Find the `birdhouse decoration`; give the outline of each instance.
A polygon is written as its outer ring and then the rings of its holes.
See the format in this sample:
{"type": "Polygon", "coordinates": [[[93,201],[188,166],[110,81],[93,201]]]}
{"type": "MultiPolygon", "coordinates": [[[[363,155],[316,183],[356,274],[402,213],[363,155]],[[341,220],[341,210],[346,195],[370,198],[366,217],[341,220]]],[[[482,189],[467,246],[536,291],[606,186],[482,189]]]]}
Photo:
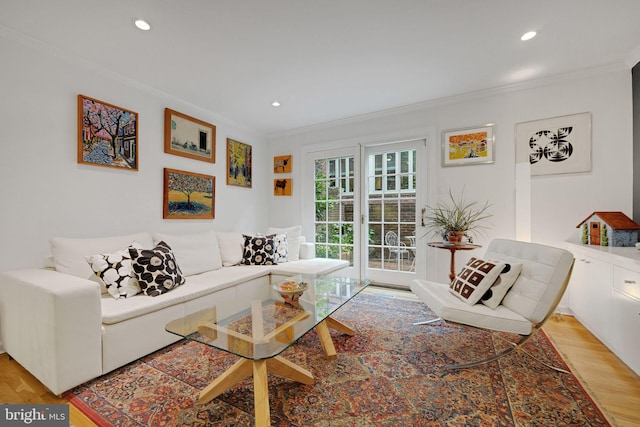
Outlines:
{"type": "Polygon", "coordinates": [[[593,212],[592,214],[575,227],[582,228],[581,240],[583,244],[606,246],[629,247],[634,246],[638,239],[638,230],[640,230],[640,226],[631,219],[621,212],[593,212]]]}

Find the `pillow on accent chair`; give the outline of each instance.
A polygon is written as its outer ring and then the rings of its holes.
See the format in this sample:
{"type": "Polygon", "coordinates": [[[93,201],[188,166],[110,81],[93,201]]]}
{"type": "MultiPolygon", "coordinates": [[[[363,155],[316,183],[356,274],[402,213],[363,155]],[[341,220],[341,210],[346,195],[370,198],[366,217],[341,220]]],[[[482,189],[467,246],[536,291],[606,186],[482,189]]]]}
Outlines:
{"type": "Polygon", "coordinates": [[[129,252],[129,248],[142,249],[142,246],[137,242],[133,242],[130,246],[110,254],[99,254],[85,257],[92,270],[105,286],[109,294],[116,299],[131,297],[141,292],[136,275],[132,267],[131,256],[129,252]]]}
{"type": "Polygon", "coordinates": [[[243,259],[241,264],[248,265],[275,265],[275,250],[274,239],[275,235],[262,236],[257,236],[243,235],[245,240],[244,245],[243,259]]]}
{"type": "Polygon", "coordinates": [[[288,262],[288,248],[287,237],[286,232],[282,234],[276,234],[274,237],[274,245],[275,249],[274,254],[274,261],[279,264],[280,263],[284,263],[288,262]]]}
{"type": "Polygon", "coordinates": [[[287,235],[288,253],[288,261],[295,261],[299,260],[300,242],[302,227],[300,226],[291,226],[293,227],[284,228],[268,227],[266,231],[267,235],[284,233],[287,235]]]}
{"type": "Polygon", "coordinates": [[[136,274],[141,289],[144,294],[148,296],[157,296],[168,292],[178,286],[184,284],[185,280],[179,267],[176,262],[175,257],[170,247],[164,241],[160,241],[153,249],[143,249],[129,248],[132,261],[132,267],[136,274]]]}
{"type": "Polygon", "coordinates": [[[522,264],[518,263],[505,263],[505,266],[498,277],[490,288],[486,291],[481,300],[482,303],[493,309],[496,309],[503,299],[506,294],[513,285],[520,274],[522,269],[522,264]]]}
{"type": "Polygon", "coordinates": [[[472,257],[458,275],[454,278],[449,287],[449,291],[470,305],[476,304],[483,296],[496,280],[504,268],[505,264],[500,262],[484,260],[472,257]]]}

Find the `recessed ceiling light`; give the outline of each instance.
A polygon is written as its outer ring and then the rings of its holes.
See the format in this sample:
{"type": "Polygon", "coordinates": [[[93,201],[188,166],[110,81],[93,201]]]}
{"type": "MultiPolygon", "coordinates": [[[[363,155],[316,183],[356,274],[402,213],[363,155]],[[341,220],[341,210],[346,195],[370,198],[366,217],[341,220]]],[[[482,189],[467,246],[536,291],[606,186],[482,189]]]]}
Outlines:
{"type": "Polygon", "coordinates": [[[275,101],[271,103],[272,106],[277,107],[281,106],[280,102],[276,101],[275,101]]]}
{"type": "Polygon", "coordinates": [[[151,27],[149,23],[148,23],[144,20],[140,19],[136,19],[134,22],[135,26],[141,30],[146,31],[150,30],[151,27]]]}
{"type": "Polygon", "coordinates": [[[537,33],[534,31],[529,31],[521,36],[521,40],[524,41],[530,40],[531,39],[535,37],[537,33]]]}

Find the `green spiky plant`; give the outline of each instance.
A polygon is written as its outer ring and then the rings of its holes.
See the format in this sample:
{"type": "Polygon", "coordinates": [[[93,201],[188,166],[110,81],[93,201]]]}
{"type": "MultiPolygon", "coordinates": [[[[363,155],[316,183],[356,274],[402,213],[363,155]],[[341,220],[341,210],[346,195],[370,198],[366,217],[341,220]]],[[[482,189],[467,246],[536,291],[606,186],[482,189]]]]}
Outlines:
{"type": "Polygon", "coordinates": [[[464,200],[464,189],[459,198],[455,198],[450,189],[449,192],[449,200],[445,201],[440,201],[433,207],[427,206],[426,213],[424,217],[424,225],[426,229],[426,235],[441,234],[452,232],[462,232],[474,234],[480,233],[489,228],[485,222],[493,215],[487,212],[491,205],[486,201],[483,205],[479,202],[468,202],[464,200]]]}

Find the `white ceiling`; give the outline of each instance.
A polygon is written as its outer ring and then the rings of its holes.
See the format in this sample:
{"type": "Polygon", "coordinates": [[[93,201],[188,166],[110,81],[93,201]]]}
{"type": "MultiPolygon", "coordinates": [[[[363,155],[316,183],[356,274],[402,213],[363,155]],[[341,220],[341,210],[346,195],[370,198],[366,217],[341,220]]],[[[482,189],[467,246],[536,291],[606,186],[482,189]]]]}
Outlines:
{"type": "Polygon", "coordinates": [[[256,131],[267,134],[514,83],[622,61],[630,64],[640,49],[640,0],[106,0],[0,0],[0,25],[14,33],[39,42],[51,50],[85,60],[106,71],[166,93],[256,131]],[[143,33],[132,25],[135,17],[145,18],[153,28],[143,33]],[[529,42],[521,42],[520,35],[534,29],[539,35],[529,42]],[[270,105],[275,98],[283,104],[277,109],[270,105]]]}

